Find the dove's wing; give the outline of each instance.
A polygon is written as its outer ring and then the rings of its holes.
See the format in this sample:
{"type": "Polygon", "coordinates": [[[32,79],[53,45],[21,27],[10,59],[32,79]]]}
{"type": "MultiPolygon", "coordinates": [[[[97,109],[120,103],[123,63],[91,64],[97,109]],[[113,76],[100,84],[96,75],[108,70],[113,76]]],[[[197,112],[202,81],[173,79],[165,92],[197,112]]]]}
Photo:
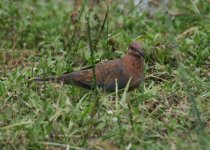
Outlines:
{"type": "MultiPolygon", "coordinates": [[[[122,60],[120,59],[115,59],[117,60],[113,60],[106,62],[100,63],[95,66],[96,81],[96,85],[108,91],[113,91],[115,90],[116,82],[118,86],[118,89],[125,87],[130,77],[126,76],[124,65],[122,60]]],[[[94,84],[94,79],[93,70],[92,68],[88,68],[83,70],[74,72],[70,74],[71,81],[77,85],[82,86],[86,88],[93,88],[94,84]]]]}

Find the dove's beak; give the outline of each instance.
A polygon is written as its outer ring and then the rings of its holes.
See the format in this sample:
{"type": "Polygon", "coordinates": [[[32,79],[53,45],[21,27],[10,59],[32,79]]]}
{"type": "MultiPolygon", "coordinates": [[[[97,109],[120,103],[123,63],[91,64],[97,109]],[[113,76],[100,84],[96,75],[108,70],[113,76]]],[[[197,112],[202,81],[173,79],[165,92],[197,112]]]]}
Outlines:
{"type": "Polygon", "coordinates": [[[140,50],[138,50],[138,53],[143,57],[145,57],[145,55],[144,51],[140,50]]]}

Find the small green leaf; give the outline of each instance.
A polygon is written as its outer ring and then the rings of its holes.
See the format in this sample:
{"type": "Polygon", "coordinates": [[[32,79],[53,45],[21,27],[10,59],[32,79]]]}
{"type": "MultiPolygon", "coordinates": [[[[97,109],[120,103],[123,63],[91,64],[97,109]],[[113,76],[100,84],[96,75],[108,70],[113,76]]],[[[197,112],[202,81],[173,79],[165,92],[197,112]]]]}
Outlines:
{"type": "Polygon", "coordinates": [[[0,83],[0,96],[3,96],[6,91],[5,86],[1,81],[0,83]]]}

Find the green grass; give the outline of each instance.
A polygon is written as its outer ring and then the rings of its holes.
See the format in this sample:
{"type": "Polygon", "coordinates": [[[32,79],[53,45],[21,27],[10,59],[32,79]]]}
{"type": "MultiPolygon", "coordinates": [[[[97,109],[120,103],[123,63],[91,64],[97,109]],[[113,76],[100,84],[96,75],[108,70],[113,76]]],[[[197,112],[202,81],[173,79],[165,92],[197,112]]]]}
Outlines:
{"type": "Polygon", "coordinates": [[[184,0],[186,1],[176,0],[156,13],[152,15],[138,11],[132,4],[114,3],[109,7],[96,7],[90,12],[85,4],[83,9],[77,12],[73,11],[72,4],[67,1],[57,1],[49,0],[35,1],[20,0],[22,1],[2,0],[0,4],[0,135],[0,149],[82,149],[173,149],[208,149],[210,145],[210,57],[210,3],[206,0],[184,0]],[[131,92],[122,91],[111,93],[104,93],[100,90],[90,91],[71,85],[65,85],[49,83],[29,83],[28,78],[38,76],[60,75],[65,72],[69,72],[105,59],[112,59],[121,57],[126,51],[128,44],[138,37],[144,42],[146,47],[145,70],[145,79],[143,84],[137,89],[131,92]],[[168,10],[181,13],[176,16],[170,14],[168,10]],[[71,15],[77,15],[77,19],[72,18],[71,15]]]}

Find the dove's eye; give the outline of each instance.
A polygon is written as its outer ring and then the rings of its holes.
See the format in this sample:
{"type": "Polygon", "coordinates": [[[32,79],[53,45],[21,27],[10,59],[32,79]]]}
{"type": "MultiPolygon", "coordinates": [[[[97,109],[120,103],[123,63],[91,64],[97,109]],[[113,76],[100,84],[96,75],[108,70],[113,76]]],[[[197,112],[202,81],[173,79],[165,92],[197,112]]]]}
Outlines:
{"type": "Polygon", "coordinates": [[[135,49],[132,45],[131,48],[130,46],[131,50],[135,50],[135,49]]]}

